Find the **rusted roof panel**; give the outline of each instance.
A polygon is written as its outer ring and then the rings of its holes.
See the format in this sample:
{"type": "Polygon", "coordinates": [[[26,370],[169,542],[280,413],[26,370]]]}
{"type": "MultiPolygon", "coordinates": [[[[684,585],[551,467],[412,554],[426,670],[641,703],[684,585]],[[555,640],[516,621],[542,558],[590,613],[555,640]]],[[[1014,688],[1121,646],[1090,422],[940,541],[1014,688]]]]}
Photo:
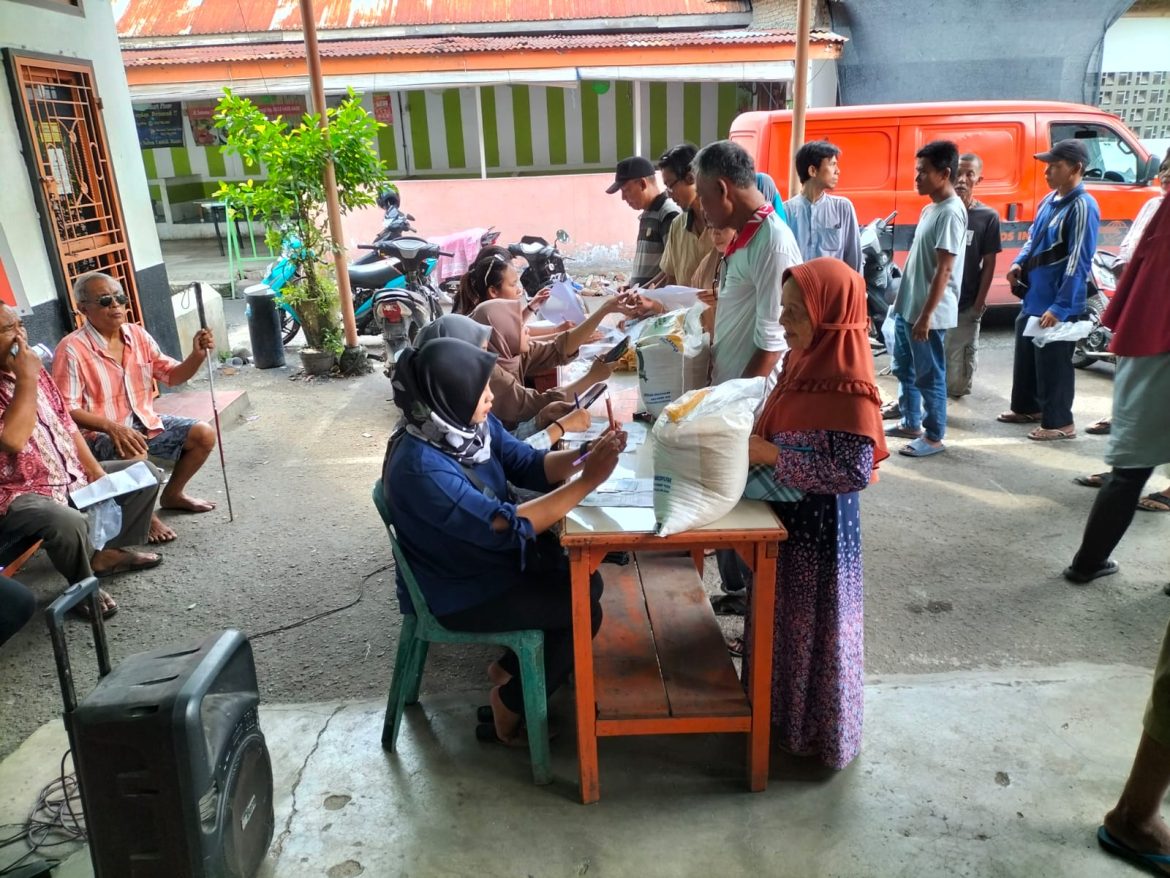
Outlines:
{"type": "MultiPolygon", "coordinates": [[[[774,30],[730,30],[722,31],[621,34],[587,34],[555,36],[469,37],[447,37],[322,41],[319,45],[321,57],[330,58],[436,54],[441,55],[524,50],[623,49],[634,50],[659,47],[702,47],[756,45],[793,45],[797,39],[793,32],[774,30]]],[[[176,64],[194,64],[218,62],[304,59],[304,44],[299,42],[141,48],[123,48],[122,53],[125,67],[143,67],[176,64]]],[[[841,44],[845,39],[831,32],[814,31],[811,35],[813,44],[841,44]]]]}
{"type": "MultiPolygon", "coordinates": [[[[560,22],[577,19],[617,19],[750,13],[750,0],[592,0],[575,4],[562,0],[314,0],[320,31],[363,28],[400,27],[519,22],[560,22]]],[[[177,0],[113,0],[120,38],[134,38],[298,31],[302,28],[298,0],[177,0]]]]}

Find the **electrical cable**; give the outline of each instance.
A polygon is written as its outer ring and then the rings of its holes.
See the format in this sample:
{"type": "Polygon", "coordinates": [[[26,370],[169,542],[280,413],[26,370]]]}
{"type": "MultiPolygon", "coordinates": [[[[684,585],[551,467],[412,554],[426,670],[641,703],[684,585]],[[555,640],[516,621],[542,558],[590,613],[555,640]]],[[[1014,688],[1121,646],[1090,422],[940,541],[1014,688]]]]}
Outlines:
{"type": "Polygon", "coordinates": [[[265,637],[295,629],[351,608],[356,605],[364,598],[366,585],[370,578],[393,567],[393,562],[379,567],[362,578],[357,597],[347,604],[312,615],[296,622],[248,635],[248,639],[252,641],[265,637]]]}
{"type": "MultiPolygon", "coordinates": [[[[58,776],[40,791],[22,832],[0,842],[0,848],[24,840],[30,849],[15,861],[0,870],[0,876],[11,874],[44,849],[88,841],[84,821],[77,816],[80,811],[80,791],[75,774],[65,775],[65,764],[71,751],[67,750],[61,758],[58,776]],[[79,807],[74,809],[75,799],[79,807]]],[[[50,859],[49,863],[55,865],[59,862],[50,859]]]]}

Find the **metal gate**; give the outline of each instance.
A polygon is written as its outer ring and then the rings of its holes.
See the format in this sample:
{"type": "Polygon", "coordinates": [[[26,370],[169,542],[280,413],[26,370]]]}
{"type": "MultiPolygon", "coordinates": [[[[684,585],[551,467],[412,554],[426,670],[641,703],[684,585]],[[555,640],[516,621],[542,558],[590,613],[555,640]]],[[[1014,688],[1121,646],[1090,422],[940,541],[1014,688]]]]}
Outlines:
{"type": "Polygon", "coordinates": [[[130,251],[102,116],[102,104],[94,85],[93,67],[86,62],[5,51],[11,89],[24,151],[61,300],[74,324],[81,325],[72,296],[72,282],[88,271],[103,271],[118,279],[130,298],[130,320],[142,321],[130,251]]]}

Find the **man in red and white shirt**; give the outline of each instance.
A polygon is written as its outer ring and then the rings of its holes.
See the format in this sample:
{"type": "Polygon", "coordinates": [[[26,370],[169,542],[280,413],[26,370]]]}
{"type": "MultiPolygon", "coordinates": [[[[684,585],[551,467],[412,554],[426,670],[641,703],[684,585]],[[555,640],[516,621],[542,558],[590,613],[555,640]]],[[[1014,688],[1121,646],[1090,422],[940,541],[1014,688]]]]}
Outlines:
{"type": "MultiPolygon", "coordinates": [[[[159,555],[116,548],[144,542],[158,489],[157,484],[117,497],[123,515],[121,532],[98,552],[90,542],[87,516],[69,505],[69,494],[110,472],[126,468],[131,462],[116,461],[103,467],[94,457],[74,423],[54,382],[41,366],[40,358],[30,349],[19,315],[7,305],[0,306],[0,539],[40,539],[55,568],[72,584],[94,575],[104,576],[157,566],[162,561],[159,555]]],[[[99,595],[105,616],[112,615],[117,606],[104,591],[99,595]]]]}
{"type": "MultiPolygon", "coordinates": [[[[128,322],[127,297],[118,281],[105,273],[93,272],[81,276],[74,285],[74,300],[86,324],[61,340],[54,355],[53,376],[77,425],[82,428],[96,459],[141,460],[149,456],[176,461],[170,478],[160,495],[160,508],[196,513],[214,510],[215,503],[187,495],[184,489],[214,448],[216,436],[212,426],[194,419],[158,414],[153,407],[154,379],[171,387],[189,380],[199,369],[215,342],[209,330],[201,329],[194,337],[192,352],[182,363],[162,353],[154,339],[141,326],[128,322]]],[[[156,516],[152,518],[149,543],[170,542],[177,534],[156,516]]]]}

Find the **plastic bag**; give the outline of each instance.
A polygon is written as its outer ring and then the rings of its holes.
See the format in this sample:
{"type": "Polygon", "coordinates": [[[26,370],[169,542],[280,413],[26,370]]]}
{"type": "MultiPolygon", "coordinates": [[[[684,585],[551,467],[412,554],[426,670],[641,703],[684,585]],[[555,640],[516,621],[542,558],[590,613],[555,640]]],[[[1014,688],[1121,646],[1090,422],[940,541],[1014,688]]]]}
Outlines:
{"type": "Polygon", "coordinates": [[[698,303],[689,309],[674,311],[656,318],[645,325],[635,345],[638,367],[640,397],[644,408],[654,416],[658,416],[666,405],[679,398],[687,391],[707,385],[710,363],[710,342],[701,325],[701,315],[706,305],[698,303]]]}
{"type": "Polygon", "coordinates": [[[123,510],[114,498],[109,498],[98,502],[88,507],[85,511],[89,527],[89,541],[96,550],[102,550],[107,543],[121,532],[123,519],[123,510]]]}
{"type": "Polygon", "coordinates": [[[763,378],[730,380],[714,387],[691,391],[663,409],[651,432],[654,472],[654,504],[657,534],[666,536],[710,524],[727,514],[743,496],[748,473],[748,440],[754,424],[754,413],[763,396],[765,383],[763,378]]]}
{"type": "Polygon", "coordinates": [[[1092,320],[1064,321],[1048,328],[1039,327],[1040,317],[1030,317],[1026,325],[1023,335],[1032,337],[1033,344],[1039,349],[1052,342],[1080,341],[1090,335],[1094,328],[1094,324],[1092,320]]]}

